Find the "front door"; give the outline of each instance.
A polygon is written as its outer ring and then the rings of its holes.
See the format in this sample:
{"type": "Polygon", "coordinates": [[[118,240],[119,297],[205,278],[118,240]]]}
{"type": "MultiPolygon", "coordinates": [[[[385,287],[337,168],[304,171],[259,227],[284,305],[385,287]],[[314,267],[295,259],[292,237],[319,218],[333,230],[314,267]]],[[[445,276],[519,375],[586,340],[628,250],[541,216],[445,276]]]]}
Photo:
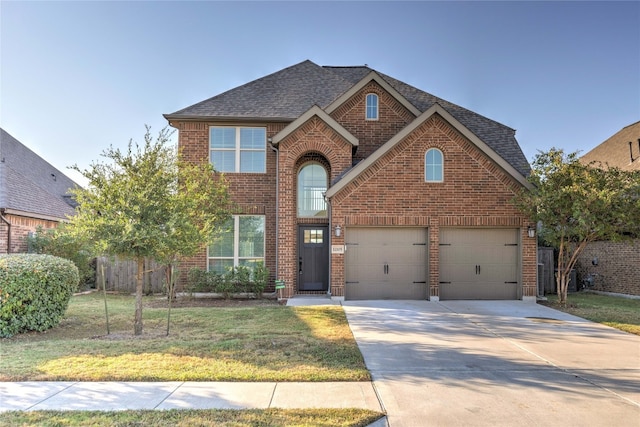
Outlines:
{"type": "Polygon", "coordinates": [[[299,227],[298,242],[298,291],[328,291],[328,271],[329,243],[328,226],[319,226],[305,225],[299,227]]]}

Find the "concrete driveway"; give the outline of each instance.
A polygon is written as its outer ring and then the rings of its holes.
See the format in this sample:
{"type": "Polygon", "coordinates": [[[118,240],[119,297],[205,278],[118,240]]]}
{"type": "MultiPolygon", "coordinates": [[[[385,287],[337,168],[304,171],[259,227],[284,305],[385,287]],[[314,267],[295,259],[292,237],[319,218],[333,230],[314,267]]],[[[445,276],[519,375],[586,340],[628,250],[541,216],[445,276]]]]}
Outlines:
{"type": "Polygon", "coordinates": [[[348,301],[343,303],[351,328],[373,377],[375,386],[391,427],[415,426],[640,426],[640,336],[631,335],[532,303],[517,301],[348,301]]]}

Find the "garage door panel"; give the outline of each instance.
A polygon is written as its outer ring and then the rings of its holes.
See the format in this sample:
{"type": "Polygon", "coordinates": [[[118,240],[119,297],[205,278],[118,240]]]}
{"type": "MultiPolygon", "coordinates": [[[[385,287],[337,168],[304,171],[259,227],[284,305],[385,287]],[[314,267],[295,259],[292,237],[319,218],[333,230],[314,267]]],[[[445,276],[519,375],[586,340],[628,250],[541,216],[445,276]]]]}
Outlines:
{"type": "Polygon", "coordinates": [[[518,268],[519,250],[517,229],[449,229],[443,228],[440,235],[440,298],[445,299],[516,299],[518,295],[518,268]]]}
{"type": "Polygon", "coordinates": [[[426,299],[427,292],[426,277],[426,264],[427,260],[426,249],[426,229],[416,228],[348,228],[345,232],[347,250],[345,256],[345,273],[346,283],[345,298],[350,300],[361,299],[426,299]]]}

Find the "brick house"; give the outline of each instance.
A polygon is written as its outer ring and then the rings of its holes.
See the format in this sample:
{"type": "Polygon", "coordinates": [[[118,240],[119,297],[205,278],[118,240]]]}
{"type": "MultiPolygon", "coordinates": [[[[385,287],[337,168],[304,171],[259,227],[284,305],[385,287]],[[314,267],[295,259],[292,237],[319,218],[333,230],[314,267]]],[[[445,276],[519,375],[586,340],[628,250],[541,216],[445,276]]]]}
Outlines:
{"type": "MultiPolygon", "coordinates": [[[[576,268],[579,284],[589,277],[593,279],[591,289],[599,291],[632,295],[640,295],[640,238],[621,242],[599,241],[590,243],[582,252],[577,262],[576,268]]],[[[625,170],[632,171],[640,171],[640,121],[625,127],[581,157],[583,163],[599,162],[625,170]]]]}
{"type": "Polygon", "coordinates": [[[230,266],[265,262],[274,278],[285,280],[285,298],[301,294],[328,294],[337,299],[536,299],[536,239],[527,235],[532,223],[513,207],[509,200],[527,183],[529,165],[516,140],[514,130],[365,66],[329,67],[305,61],[164,116],[179,132],[179,145],[189,160],[212,161],[216,170],[225,174],[238,209],[225,232],[198,256],[186,261],[186,269],[194,267],[221,271],[230,266]]]}
{"type": "Polygon", "coordinates": [[[17,140],[4,130],[0,128],[0,254],[27,252],[27,237],[30,232],[34,232],[40,226],[45,229],[54,228],[75,213],[74,204],[68,192],[72,188],[77,184],[17,140]]]}

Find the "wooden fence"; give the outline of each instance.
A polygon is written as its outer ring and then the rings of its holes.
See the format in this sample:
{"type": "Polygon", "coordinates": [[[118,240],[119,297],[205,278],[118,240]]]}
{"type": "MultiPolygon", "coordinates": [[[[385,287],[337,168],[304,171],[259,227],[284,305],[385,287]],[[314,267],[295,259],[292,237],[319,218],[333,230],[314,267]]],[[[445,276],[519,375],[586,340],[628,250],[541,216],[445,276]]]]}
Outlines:
{"type": "MultiPolygon", "coordinates": [[[[96,289],[103,289],[104,286],[108,291],[127,293],[135,293],[136,286],[137,266],[137,261],[123,260],[116,258],[102,257],[98,257],[96,265],[96,289]],[[102,266],[104,266],[104,284],[101,276],[102,266]]],[[[143,281],[145,294],[158,293],[163,292],[165,285],[165,267],[151,259],[145,259],[144,276],[143,281]]]]}
{"type": "Polygon", "coordinates": [[[540,296],[550,293],[555,293],[556,289],[554,267],[554,252],[553,248],[547,247],[538,247],[538,292],[540,296]]]}

